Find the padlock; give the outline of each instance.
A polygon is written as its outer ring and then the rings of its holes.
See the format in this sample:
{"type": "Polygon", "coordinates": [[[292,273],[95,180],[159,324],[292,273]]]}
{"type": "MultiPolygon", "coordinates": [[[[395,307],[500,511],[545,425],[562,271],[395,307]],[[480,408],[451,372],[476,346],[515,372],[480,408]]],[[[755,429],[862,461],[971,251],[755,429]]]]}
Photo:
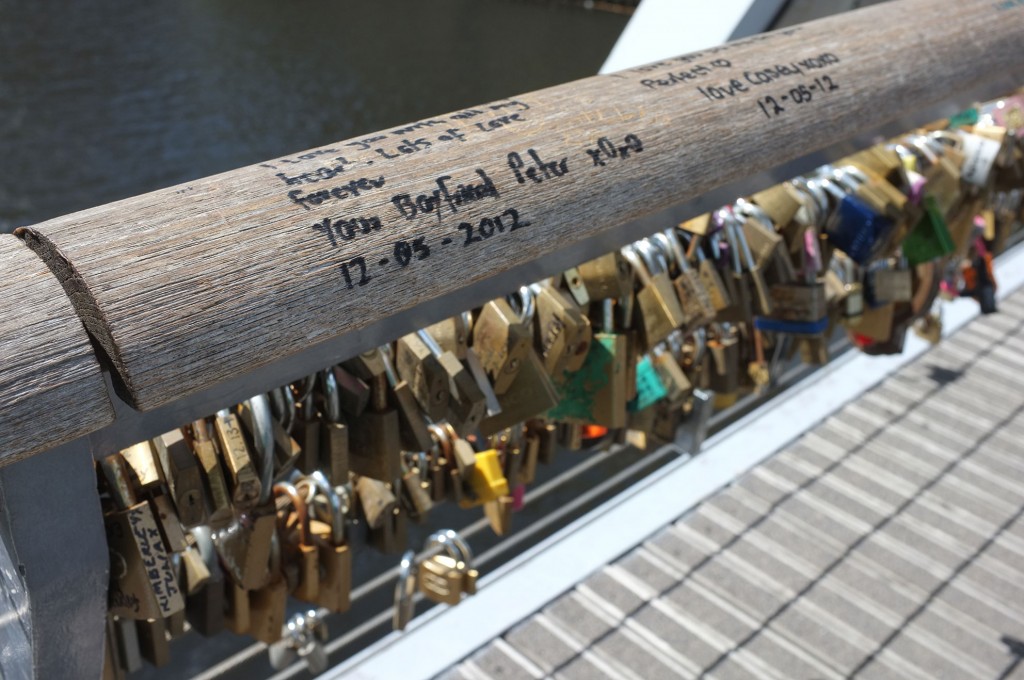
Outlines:
{"type": "Polygon", "coordinates": [[[691,240],[688,250],[693,252],[697,260],[697,274],[703,288],[708,294],[712,306],[717,314],[731,306],[732,302],[729,292],[717,267],[707,258],[696,237],[691,240]]]}
{"type": "Polygon", "coordinates": [[[467,546],[455,532],[450,529],[432,534],[426,541],[425,551],[439,545],[447,554],[435,554],[419,564],[417,572],[417,585],[421,593],[427,598],[435,602],[453,605],[460,603],[463,594],[470,595],[475,594],[478,574],[471,566],[472,555],[467,546]]]}
{"type": "MultiPolygon", "coordinates": [[[[317,377],[320,386],[323,402],[318,441],[320,467],[334,486],[342,486],[349,483],[350,456],[349,427],[343,420],[339,390],[334,372],[327,370],[319,373],[317,377]]],[[[302,413],[302,418],[306,417],[307,413],[302,413]]]]}
{"type": "Polygon", "coordinates": [[[719,279],[724,287],[729,302],[728,306],[717,310],[716,322],[741,323],[750,323],[754,315],[754,303],[751,291],[752,280],[745,276],[741,248],[735,237],[735,232],[731,225],[733,219],[726,208],[715,212],[715,219],[721,227],[719,231],[713,233],[708,242],[715,260],[722,269],[719,279]]]}
{"type": "Polygon", "coordinates": [[[268,646],[268,655],[271,666],[276,670],[283,671],[293,664],[297,659],[301,659],[310,674],[317,676],[328,669],[328,658],[324,643],[328,638],[326,624],[317,610],[311,610],[295,613],[285,623],[282,638],[268,646]]]}
{"type": "Polygon", "coordinates": [[[511,495],[505,495],[484,503],[484,513],[494,533],[499,536],[503,536],[507,534],[511,531],[513,510],[515,501],[511,495]]]}
{"type": "Polygon", "coordinates": [[[468,368],[451,352],[443,351],[427,331],[421,330],[416,334],[443,368],[448,378],[447,387],[447,405],[444,417],[458,432],[469,433],[475,430],[486,413],[486,399],[468,368]]]}
{"type": "Polygon", "coordinates": [[[283,553],[283,569],[291,594],[298,599],[308,602],[314,602],[317,598],[320,585],[320,566],[318,550],[312,539],[309,513],[305,498],[291,482],[278,482],[272,487],[275,498],[286,498],[292,507],[285,526],[295,530],[296,536],[294,541],[289,537],[282,547],[283,553]]]}
{"type": "Polygon", "coordinates": [[[599,302],[606,299],[618,299],[631,294],[633,290],[633,274],[629,264],[620,252],[614,251],[579,265],[578,270],[582,282],[586,290],[590,302],[599,302]]]}
{"type": "Polygon", "coordinates": [[[522,323],[519,317],[505,299],[497,299],[489,302],[482,307],[473,326],[473,337],[472,348],[491,382],[496,395],[501,396],[509,389],[515,380],[525,355],[530,349],[532,336],[527,326],[522,323]]]}
{"type": "Polygon", "coordinates": [[[140,620],[136,621],[136,625],[140,650],[143,658],[157,668],[167,665],[170,661],[170,642],[165,619],[159,619],[140,620]]]}
{"type": "Polygon", "coordinates": [[[535,283],[531,288],[536,306],[534,346],[542,360],[545,371],[556,381],[560,381],[563,377],[564,372],[575,372],[583,365],[592,337],[592,333],[589,320],[576,304],[560,291],[549,285],[535,283]]]}
{"type": "Polygon", "coordinates": [[[692,392],[693,386],[672,352],[663,346],[655,346],[650,356],[652,367],[657,374],[665,390],[665,397],[670,401],[680,403],[692,392]]]}
{"type": "Polygon", "coordinates": [[[501,409],[498,414],[484,418],[479,425],[480,432],[486,436],[541,414],[559,404],[560,391],[544,368],[540,358],[530,347],[521,358],[521,366],[514,381],[499,399],[501,409]]]}
{"type": "Polygon", "coordinates": [[[230,578],[226,578],[224,583],[225,587],[224,604],[224,627],[234,633],[240,635],[248,634],[251,627],[252,619],[250,607],[250,593],[230,578]]]}
{"type": "Polygon", "coordinates": [[[842,186],[826,177],[808,181],[809,185],[823,188],[830,193],[836,204],[835,208],[825,225],[825,231],[831,244],[842,251],[857,264],[863,264],[870,260],[880,244],[884,244],[894,227],[893,220],[871,207],[860,198],[852,194],[851,188],[842,186]]]}
{"type": "Polygon", "coordinates": [[[381,480],[365,476],[357,478],[355,490],[369,529],[379,529],[397,504],[397,500],[392,491],[390,484],[381,480]]]}
{"type": "Polygon", "coordinates": [[[715,330],[714,336],[708,338],[707,345],[709,353],[712,359],[713,368],[709,376],[709,384],[714,393],[714,403],[716,409],[728,408],[736,402],[738,396],[739,376],[739,352],[738,335],[734,326],[713,324],[711,328],[715,330]]]}
{"type": "Polygon", "coordinates": [[[394,594],[394,609],[392,621],[393,629],[399,631],[404,630],[413,615],[415,602],[413,598],[417,585],[417,567],[415,561],[415,554],[411,549],[403,554],[398,567],[398,574],[394,594]]]}
{"type": "Polygon", "coordinates": [[[202,471],[210,507],[208,522],[212,527],[219,528],[230,522],[233,512],[231,501],[224,475],[214,443],[210,435],[209,426],[205,419],[196,419],[186,431],[190,438],[190,443],[200,464],[202,471]]]}
{"type": "Polygon", "coordinates": [[[111,557],[110,584],[108,592],[109,612],[114,615],[135,620],[163,618],[184,609],[184,600],[171,558],[165,547],[150,502],[138,500],[132,487],[129,469],[120,453],[103,458],[99,463],[114,509],[105,515],[104,520],[111,557]]]}
{"type": "Polygon", "coordinates": [[[690,268],[683,245],[676,229],[669,229],[651,237],[650,241],[661,250],[663,256],[668,263],[670,272],[685,319],[683,327],[688,330],[714,321],[716,310],[709,292],[697,271],[690,268]]]}
{"type": "Polygon", "coordinates": [[[374,376],[372,388],[372,405],[362,416],[351,423],[350,436],[349,464],[352,472],[380,480],[394,480],[401,475],[401,451],[399,415],[397,410],[388,404],[388,386],[386,374],[374,376]]]}
{"type": "MultiPolygon", "coordinates": [[[[181,611],[184,606],[184,600],[170,554],[165,550],[151,506],[147,501],[137,502],[129,486],[115,490],[116,483],[104,469],[116,509],[105,515],[105,525],[111,557],[110,584],[108,592],[109,613],[124,618],[138,620],[162,618],[181,611]]],[[[123,466],[123,459],[102,461],[105,468],[123,466]]]]}
{"type": "MultiPolygon", "coordinates": [[[[227,585],[213,542],[212,533],[209,527],[199,526],[190,531],[195,544],[195,548],[204,564],[208,577],[198,589],[188,594],[186,601],[186,616],[193,629],[207,637],[214,636],[225,628],[225,589],[227,585]]],[[[249,602],[246,596],[246,609],[249,602]]]]}
{"type": "Polygon", "coordinates": [[[460,361],[465,360],[469,342],[471,325],[466,315],[459,314],[426,327],[426,331],[433,337],[442,350],[452,352],[460,361]]]}
{"type": "Polygon", "coordinates": [[[207,522],[208,515],[201,471],[198,460],[186,442],[181,430],[173,430],[152,440],[157,459],[160,462],[171,498],[174,503],[180,522],[186,527],[193,527],[207,522]]]}
{"type": "Polygon", "coordinates": [[[538,447],[537,450],[537,462],[544,465],[550,465],[553,463],[555,454],[557,449],[556,445],[557,435],[557,426],[549,421],[536,419],[531,421],[528,425],[529,431],[537,436],[538,447]]]}
{"type": "MultiPolygon", "coordinates": [[[[121,661],[122,655],[116,629],[116,624],[113,617],[107,616],[106,629],[104,639],[104,649],[103,666],[101,680],[124,680],[126,672],[130,672],[124,666],[121,661]]],[[[125,621],[131,625],[134,632],[134,621],[125,621]]],[[[141,653],[139,655],[139,667],[141,667],[141,653]]]]}
{"type": "Polygon", "coordinates": [[[330,369],[334,375],[342,411],[351,418],[359,418],[369,405],[371,396],[370,386],[364,381],[351,373],[343,367],[339,365],[330,369]]]}
{"type": "Polygon", "coordinates": [[[465,497],[459,502],[460,507],[466,508],[471,507],[509,495],[510,491],[508,483],[504,475],[497,450],[492,449],[475,453],[475,463],[471,469],[467,469],[463,477],[473,493],[473,498],[465,497]]]}
{"type": "Polygon", "coordinates": [[[773,223],[783,230],[793,221],[797,213],[802,206],[802,199],[791,183],[782,183],[756,193],[751,196],[751,201],[764,211],[773,223]]]}
{"type": "Polygon", "coordinates": [[[397,554],[402,552],[407,544],[408,532],[408,518],[407,514],[400,505],[396,505],[385,517],[380,527],[369,531],[369,544],[381,552],[388,554],[397,554]]]}
{"type": "MultiPolygon", "coordinates": [[[[245,405],[250,419],[254,447],[248,459],[255,474],[259,476],[258,487],[260,491],[254,507],[237,514],[233,522],[214,534],[215,547],[229,575],[240,585],[247,590],[264,587],[272,575],[268,570],[273,541],[276,535],[276,510],[272,497],[273,463],[273,451],[272,416],[269,401],[261,394],[246,401],[245,405]]],[[[219,412],[218,421],[228,422],[219,412]]],[[[237,438],[243,439],[239,430],[237,438]]]]}
{"type": "Polygon", "coordinates": [[[642,285],[636,296],[636,327],[640,332],[643,350],[647,350],[667,338],[670,333],[684,324],[685,318],[674,287],[665,270],[650,271],[654,261],[644,263],[641,252],[632,246],[627,246],[620,251],[630,264],[642,285]]]}
{"type": "Polygon", "coordinates": [[[429,467],[426,452],[421,452],[413,454],[407,452],[401,481],[403,496],[410,507],[410,518],[418,522],[423,522],[432,508],[434,503],[428,478],[429,467]],[[415,460],[415,465],[409,462],[415,460]]]}
{"type": "Polygon", "coordinates": [[[393,406],[399,413],[401,446],[405,450],[428,450],[432,443],[423,414],[408,383],[399,379],[394,369],[390,345],[385,345],[379,348],[384,361],[384,366],[393,406]]]}
{"type": "MultiPolygon", "coordinates": [[[[742,278],[749,280],[749,287],[745,288],[751,292],[751,310],[765,316],[770,316],[772,312],[771,300],[766,279],[762,267],[755,259],[750,249],[743,227],[745,221],[729,209],[723,216],[723,232],[730,241],[731,246],[737,250],[742,263],[742,278]]],[[[738,287],[744,287],[741,281],[738,287]]]]}
{"type": "Polygon", "coordinates": [[[758,391],[768,386],[771,380],[768,364],[765,357],[763,336],[761,331],[755,327],[751,334],[754,348],[754,356],[752,361],[748,363],[747,372],[750,379],[753,383],[755,390],[758,391]]]}
{"type": "Polygon", "coordinates": [[[434,354],[430,348],[416,332],[402,337],[396,342],[395,357],[395,366],[398,376],[409,384],[415,397],[423,412],[430,420],[437,421],[446,417],[449,408],[450,392],[450,375],[439,359],[440,354],[434,354]]]}
{"type": "Polygon", "coordinates": [[[578,267],[573,267],[568,269],[559,277],[570,296],[581,309],[586,309],[591,301],[578,267]]]}
{"type": "MultiPolygon", "coordinates": [[[[301,381],[294,386],[287,386],[283,391],[292,396],[294,415],[290,430],[286,429],[295,440],[302,451],[294,466],[300,471],[307,474],[329,462],[329,456],[323,449],[327,448],[326,435],[327,408],[325,405],[322,419],[318,417],[316,406],[315,391],[318,381],[322,383],[324,377],[330,375],[333,381],[333,376],[330,371],[322,371],[319,375],[315,374],[301,381]],[[291,393],[294,388],[296,393],[291,393]]],[[[335,401],[334,415],[339,419],[341,415],[340,402],[337,398],[337,387],[334,383],[335,401]]],[[[347,430],[344,435],[347,444],[347,430]]],[[[324,393],[327,388],[321,388],[324,393]]],[[[324,402],[328,399],[325,395],[324,402]]]]}
{"type": "Polygon", "coordinates": [[[143,660],[139,642],[136,621],[131,619],[108,616],[110,623],[110,638],[114,644],[117,664],[125,674],[135,673],[143,668],[143,660]]]}
{"type": "Polygon", "coordinates": [[[310,505],[321,520],[327,522],[330,529],[328,536],[317,538],[317,544],[321,574],[318,593],[314,602],[332,612],[342,612],[347,610],[350,604],[352,573],[352,554],[346,538],[346,521],[350,500],[344,487],[339,487],[343,493],[339,493],[321,473],[315,472],[296,483],[300,488],[307,486],[315,491],[315,498],[324,500],[323,506],[315,502],[310,505]]]}
{"type": "Polygon", "coordinates": [[[868,266],[865,280],[864,291],[865,300],[870,306],[875,307],[894,302],[909,302],[913,296],[912,273],[907,267],[906,262],[894,263],[887,261],[877,261],[868,266]]]}
{"type": "Polygon", "coordinates": [[[626,365],[630,349],[628,337],[624,334],[614,332],[614,301],[606,298],[602,303],[602,333],[595,333],[585,362],[581,370],[569,376],[565,383],[559,387],[559,401],[548,413],[549,419],[576,424],[591,423],[614,428],[626,426],[627,384],[628,373],[626,365]]]}
{"type": "Polygon", "coordinates": [[[433,442],[428,452],[428,469],[427,473],[433,503],[440,502],[450,497],[457,501],[461,499],[462,489],[462,481],[454,467],[452,444],[448,434],[442,426],[433,423],[429,427],[433,442]]]}
{"type": "Polygon", "coordinates": [[[168,552],[179,553],[183,552],[187,547],[186,535],[174,508],[173,504],[166,494],[154,494],[150,500],[155,518],[160,529],[160,533],[164,547],[168,552]]]}
{"type": "Polygon", "coordinates": [[[264,567],[270,575],[269,582],[264,586],[249,593],[249,627],[246,632],[256,640],[269,644],[281,639],[287,611],[288,585],[282,570],[283,555],[279,537],[276,530],[272,535],[269,563],[264,567]]]}
{"type": "Polygon", "coordinates": [[[258,503],[262,493],[261,481],[251,458],[250,452],[244,438],[238,418],[228,410],[217,411],[214,421],[214,429],[228,473],[227,481],[231,492],[232,503],[237,510],[243,511],[253,508],[258,503]]]}
{"type": "Polygon", "coordinates": [[[150,491],[159,493],[165,485],[164,473],[157,458],[151,442],[147,441],[128,447],[120,452],[125,463],[133,474],[134,478],[133,482],[140,491],[150,491]]]}

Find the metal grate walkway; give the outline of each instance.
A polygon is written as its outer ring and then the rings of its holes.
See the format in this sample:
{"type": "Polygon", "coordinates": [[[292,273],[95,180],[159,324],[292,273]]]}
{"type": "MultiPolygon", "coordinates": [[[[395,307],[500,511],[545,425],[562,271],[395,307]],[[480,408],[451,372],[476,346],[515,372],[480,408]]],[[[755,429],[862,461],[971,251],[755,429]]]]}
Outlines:
{"type": "Polygon", "coordinates": [[[841,678],[930,680],[956,678],[1024,680],[1024,446],[1024,296],[1024,289],[1001,301],[1000,314],[975,321],[644,542],[440,676],[444,680],[558,677],[569,679],[751,678],[783,680],[841,678]]]}

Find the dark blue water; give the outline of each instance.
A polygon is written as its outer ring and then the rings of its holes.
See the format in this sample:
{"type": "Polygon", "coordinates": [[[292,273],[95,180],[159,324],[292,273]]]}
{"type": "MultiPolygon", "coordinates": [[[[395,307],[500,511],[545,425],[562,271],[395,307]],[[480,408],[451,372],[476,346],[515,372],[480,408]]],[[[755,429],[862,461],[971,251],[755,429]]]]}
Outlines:
{"type": "Polygon", "coordinates": [[[90,2],[86,0],[0,0],[0,231],[405,122],[593,74],[599,68],[627,19],[622,16],[538,2],[495,0],[173,0],[165,2],[90,2]]]}

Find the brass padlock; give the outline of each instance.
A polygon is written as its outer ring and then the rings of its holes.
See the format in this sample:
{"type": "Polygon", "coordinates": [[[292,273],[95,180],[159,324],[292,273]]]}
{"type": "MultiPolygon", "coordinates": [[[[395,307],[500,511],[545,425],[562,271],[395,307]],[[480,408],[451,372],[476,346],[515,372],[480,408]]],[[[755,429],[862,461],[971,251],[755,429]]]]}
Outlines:
{"type": "Polygon", "coordinates": [[[468,547],[456,533],[450,529],[433,533],[426,541],[425,551],[439,546],[447,553],[433,555],[422,562],[418,567],[417,584],[421,593],[432,601],[454,605],[460,602],[463,594],[470,595],[475,594],[478,574],[471,566],[472,555],[468,547]]]}
{"type": "MultiPolygon", "coordinates": [[[[190,533],[194,546],[206,569],[207,579],[194,592],[189,592],[186,601],[186,616],[193,629],[207,637],[215,635],[224,629],[226,604],[225,597],[226,580],[220,565],[214,545],[210,528],[201,526],[193,529],[190,533]]],[[[248,600],[246,596],[245,603],[247,612],[248,600]]]]}
{"type": "Polygon", "coordinates": [[[399,379],[394,369],[390,345],[384,345],[379,350],[384,361],[384,366],[393,405],[398,410],[400,423],[400,440],[404,450],[421,451],[428,450],[432,444],[432,440],[426,426],[426,421],[408,383],[404,380],[399,379]]]}
{"type": "Polygon", "coordinates": [[[659,247],[669,264],[669,268],[673,276],[673,281],[685,319],[684,328],[690,330],[714,321],[716,311],[711,295],[697,271],[693,270],[689,265],[683,245],[675,229],[669,229],[652,237],[650,242],[659,247]]]}
{"type": "Polygon", "coordinates": [[[708,338],[707,345],[712,360],[713,368],[709,376],[709,384],[714,393],[714,403],[716,409],[728,408],[734,404],[738,398],[739,374],[739,363],[740,359],[738,337],[735,327],[724,325],[713,324],[711,328],[715,330],[715,335],[708,338]]]}
{"type": "Polygon", "coordinates": [[[172,503],[168,496],[164,494],[157,494],[152,496],[150,500],[153,508],[154,515],[160,528],[161,536],[165,548],[168,552],[179,553],[184,552],[187,547],[186,534],[178,518],[172,503]]]}
{"type": "Polygon", "coordinates": [[[153,440],[153,445],[165,477],[171,498],[176,508],[179,519],[184,527],[193,527],[207,522],[208,515],[201,471],[198,460],[186,442],[181,430],[173,430],[153,440]]]}
{"type": "Polygon", "coordinates": [[[480,432],[486,436],[541,414],[559,404],[559,391],[541,362],[541,360],[532,349],[528,348],[522,358],[522,363],[514,382],[499,399],[501,407],[500,413],[484,418],[479,426],[480,432]]]}
{"type": "Polygon", "coordinates": [[[165,484],[164,474],[151,443],[147,441],[128,447],[120,452],[126,465],[134,475],[134,482],[141,491],[150,491],[160,493],[165,484]]]}
{"type": "Polygon", "coordinates": [[[140,620],[136,622],[140,651],[144,659],[157,668],[167,665],[170,661],[170,638],[165,620],[159,619],[140,620]]]}
{"type": "Polygon", "coordinates": [[[138,501],[131,485],[128,468],[121,454],[112,454],[99,462],[114,509],[106,514],[104,520],[111,557],[110,584],[108,593],[109,613],[133,620],[161,619],[184,609],[184,600],[170,556],[166,550],[150,502],[138,501]]]}
{"type": "Polygon", "coordinates": [[[338,390],[339,398],[343,412],[352,418],[359,418],[369,405],[371,394],[370,386],[361,379],[351,373],[341,366],[334,366],[331,370],[334,375],[338,390]]]}
{"type": "Polygon", "coordinates": [[[231,492],[232,502],[237,510],[244,511],[255,507],[259,501],[262,491],[261,481],[254,465],[237,417],[228,410],[217,411],[214,421],[214,429],[228,473],[227,481],[231,492]]]}
{"type": "Polygon", "coordinates": [[[425,329],[445,352],[452,352],[460,361],[465,360],[470,338],[470,325],[466,315],[460,314],[431,325],[425,329]]]}
{"type": "Polygon", "coordinates": [[[350,607],[352,572],[352,553],[347,543],[345,525],[350,501],[345,487],[340,487],[344,494],[339,494],[318,472],[309,477],[318,493],[325,501],[322,511],[315,502],[313,507],[322,519],[328,521],[330,534],[318,541],[318,545],[321,573],[320,586],[315,603],[333,612],[344,612],[350,607]]]}
{"type": "Polygon", "coordinates": [[[397,505],[397,500],[389,483],[369,477],[359,477],[356,482],[355,488],[368,528],[375,529],[382,527],[385,521],[397,505]]]}
{"type": "Polygon", "coordinates": [[[416,334],[441,365],[448,377],[447,406],[444,417],[459,432],[469,433],[474,431],[486,413],[486,397],[479,387],[470,371],[454,353],[443,350],[426,330],[420,330],[416,334]]]}
{"type": "Polygon", "coordinates": [[[285,498],[292,506],[285,525],[287,529],[295,531],[294,541],[290,531],[283,547],[283,569],[291,594],[298,599],[308,602],[316,602],[320,585],[320,566],[318,550],[312,539],[309,512],[305,498],[294,485],[288,482],[278,482],[272,487],[275,498],[285,498]]]}
{"type": "Polygon", "coordinates": [[[630,359],[630,343],[627,335],[614,332],[614,301],[607,299],[602,302],[602,332],[595,334],[583,368],[570,376],[559,388],[560,400],[548,413],[549,418],[571,424],[596,424],[612,428],[624,427],[626,423],[627,383],[629,371],[626,365],[630,359]]]}
{"type": "Polygon", "coordinates": [[[472,350],[476,354],[492,385],[496,395],[503,395],[512,385],[519,371],[525,354],[530,351],[532,336],[527,326],[522,323],[520,317],[504,299],[496,299],[485,304],[481,309],[474,324],[472,350]]]}
{"type": "Polygon", "coordinates": [[[208,424],[205,419],[196,419],[186,431],[191,436],[191,445],[200,464],[206,484],[207,496],[210,503],[209,524],[216,528],[224,526],[231,520],[233,513],[230,496],[214,443],[211,437],[208,424]]]}
{"type": "Polygon", "coordinates": [[[575,304],[565,294],[549,285],[536,284],[531,287],[535,300],[536,312],[534,329],[535,337],[535,346],[542,360],[545,371],[557,381],[562,379],[564,371],[575,372],[583,365],[592,337],[592,333],[589,320],[575,304]]]}
{"type": "Polygon", "coordinates": [[[578,267],[573,267],[566,270],[559,279],[564,285],[570,296],[581,309],[587,307],[591,301],[589,294],[584,284],[578,267]]]}
{"type": "Polygon", "coordinates": [[[382,374],[374,377],[372,388],[372,406],[362,416],[351,423],[350,436],[349,464],[352,472],[380,480],[394,480],[401,475],[401,455],[399,412],[388,404],[388,385],[386,375],[382,374]]]}
{"type": "Polygon", "coordinates": [[[658,343],[664,341],[672,331],[682,326],[686,321],[674,287],[665,270],[652,270],[653,261],[642,262],[643,251],[638,252],[633,246],[627,246],[620,251],[632,266],[641,283],[641,287],[636,296],[636,328],[641,332],[642,350],[646,351],[658,343]]]}
{"type": "Polygon", "coordinates": [[[406,461],[403,465],[403,472],[401,480],[402,492],[402,498],[407,501],[410,512],[410,517],[418,522],[423,522],[432,508],[434,503],[428,478],[428,464],[427,455],[424,451],[414,454],[406,452],[406,461]]]}
{"type": "Polygon", "coordinates": [[[605,299],[618,299],[631,294],[633,290],[633,274],[630,265],[619,251],[614,251],[579,265],[578,272],[591,302],[599,302],[605,299]]]}
{"type": "Polygon", "coordinates": [[[350,463],[349,427],[343,420],[339,390],[333,370],[319,372],[318,377],[323,399],[319,438],[320,458],[321,467],[331,483],[336,486],[346,485],[349,481],[350,463]]]}
{"type": "MultiPolygon", "coordinates": [[[[315,388],[319,377],[315,374],[298,383],[298,394],[293,395],[294,417],[290,429],[290,433],[302,451],[295,464],[296,469],[306,474],[329,464],[330,456],[324,449],[328,448],[326,426],[327,416],[325,412],[322,419],[318,417],[314,395],[315,388]]],[[[339,420],[341,415],[340,402],[337,398],[337,388],[335,382],[335,415],[339,420]]],[[[321,381],[324,376],[330,375],[333,381],[333,374],[329,371],[322,371],[320,375],[321,381]]],[[[287,386],[284,391],[291,395],[293,386],[287,386]]],[[[344,435],[347,446],[347,430],[344,435]]],[[[328,410],[325,405],[324,411],[328,410]]]]}
{"type": "Polygon", "coordinates": [[[395,365],[398,376],[409,384],[424,414],[433,422],[445,418],[448,410],[450,394],[449,385],[449,375],[437,356],[418,334],[414,333],[402,337],[396,342],[395,357],[395,365]]]}
{"type": "Polygon", "coordinates": [[[281,639],[287,611],[288,585],[282,570],[283,555],[277,531],[272,534],[270,561],[265,567],[270,575],[269,582],[264,586],[249,593],[249,626],[246,633],[257,640],[269,644],[281,639]]]}
{"type": "Polygon", "coordinates": [[[402,552],[407,544],[408,518],[400,505],[396,505],[385,518],[381,526],[377,529],[371,529],[369,536],[369,544],[378,550],[386,554],[397,554],[402,552]]]}

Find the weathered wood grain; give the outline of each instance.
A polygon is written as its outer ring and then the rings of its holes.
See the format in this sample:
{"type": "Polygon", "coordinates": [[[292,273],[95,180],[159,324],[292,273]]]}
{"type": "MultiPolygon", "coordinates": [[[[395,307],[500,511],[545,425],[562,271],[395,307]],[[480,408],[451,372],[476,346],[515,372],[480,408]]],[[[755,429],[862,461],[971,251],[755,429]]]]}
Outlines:
{"type": "Polygon", "coordinates": [[[1,235],[0,240],[0,279],[2,286],[0,297],[0,423],[0,465],[7,464],[96,430],[112,421],[113,412],[93,349],[80,320],[56,278],[41,260],[13,235],[1,235]]]}
{"type": "Polygon", "coordinates": [[[901,0],[607,76],[596,77],[449,114],[55,219],[21,232],[55,265],[86,324],[106,349],[137,408],[149,409],[386,317],[634,218],[877,126],[907,110],[947,98],[952,92],[1023,67],[1024,6],[1020,2],[901,0]]]}

